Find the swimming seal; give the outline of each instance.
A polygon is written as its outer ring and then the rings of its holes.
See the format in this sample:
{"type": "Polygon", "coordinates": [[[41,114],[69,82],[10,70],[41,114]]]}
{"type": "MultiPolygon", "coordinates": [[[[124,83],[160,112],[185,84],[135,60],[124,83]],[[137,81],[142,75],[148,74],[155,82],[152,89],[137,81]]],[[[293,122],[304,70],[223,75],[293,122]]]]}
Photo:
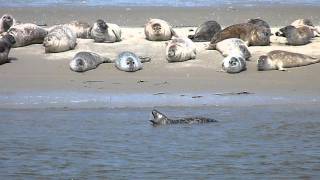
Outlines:
{"type": "Polygon", "coordinates": [[[205,123],[218,122],[217,120],[209,118],[201,117],[188,117],[176,119],[170,119],[160,112],[154,109],[152,112],[153,118],[153,120],[150,120],[153,126],[165,125],[176,124],[198,124],[205,123]]]}
{"type": "Polygon", "coordinates": [[[114,62],[110,59],[105,57],[103,57],[98,54],[91,52],[78,52],[73,58],[69,65],[71,70],[77,72],[83,72],[97,68],[100,64],[105,63],[109,63],[114,62]]]}
{"type": "Polygon", "coordinates": [[[115,65],[119,70],[129,72],[134,72],[142,69],[143,68],[143,64],[142,63],[151,61],[151,58],[147,57],[139,57],[135,54],[131,52],[127,51],[120,53],[115,61],[115,65]]]}
{"type": "Polygon", "coordinates": [[[188,38],[195,42],[205,42],[210,41],[215,34],[220,31],[221,31],[221,27],[220,24],[215,21],[206,21],[197,28],[194,35],[189,35],[188,38]]]}
{"type": "Polygon", "coordinates": [[[176,33],[168,22],[165,21],[160,19],[150,19],[146,24],[144,29],[145,33],[146,39],[152,41],[166,41],[171,39],[172,37],[173,36],[178,37],[176,33]]]}
{"type": "Polygon", "coordinates": [[[61,25],[59,26],[57,26],[51,30],[45,38],[43,44],[46,53],[54,53],[66,51],[73,49],[74,49],[77,43],[77,38],[75,33],[69,28],[65,26],[61,25]]]}
{"type": "Polygon", "coordinates": [[[226,39],[233,38],[238,38],[242,40],[249,46],[266,46],[270,44],[270,38],[271,34],[268,28],[249,23],[241,23],[243,24],[238,24],[232,25],[215,34],[211,41],[207,50],[216,49],[216,45],[217,43],[226,39]]]}
{"type": "Polygon", "coordinates": [[[197,53],[195,44],[190,39],[186,38],[173,38],[171,41],[166,43],[167,47],[166,48],[166,58],[168,61],[169,62],[180,62],[185,61],[196,58],[196,53],[197,53]]]}
{"type": "Polygon", "coordinates": [[[295,67],[304,66],[320,62],[318,58],[313,57],[302,54],[284,51],[278,50],[277,50],[269,52],[267,55],[264,55],[259,57],[257,67],[259,71],[274,70],[278,70],[283,71],[287,70],[284,68],[290,68],[295,67]]]}
{"type": "Polygon", "coordinates": [[[119,26],[115,24],[110,23],[106,23],[104,20],[98,19],[94,24],[91,30],[91,38],[94,39],[95,42],[103,43],[104,42],[110,43],[117,42],[121,41],[121,30],[119,26]]]}

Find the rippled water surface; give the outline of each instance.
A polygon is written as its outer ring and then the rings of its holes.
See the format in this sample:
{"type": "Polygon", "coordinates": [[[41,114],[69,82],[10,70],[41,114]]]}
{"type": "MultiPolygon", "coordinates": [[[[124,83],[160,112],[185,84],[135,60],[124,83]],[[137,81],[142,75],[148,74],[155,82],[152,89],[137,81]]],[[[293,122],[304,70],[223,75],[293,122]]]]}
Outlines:
{"type": "Polygon", "coordinates": [[[77,110],[61,109],[35,110],[0,110],[0,173],[1,179],[46,179],[50,178],[63,179],[163,179],[214,179],[227,178],[258,179],[265,178],[269,179],[320,178],[320,105],[308,105],[269,105],[265,106],[223,107],[181,108],[163,107],[158,110],[165,112],[170,117],[178,117],[199,115],[217,119],[218,123],[198,125],[176,125],[153,128],[148,121],[151,117],[151,108],[103,109],[81,109],[77,110]]]}

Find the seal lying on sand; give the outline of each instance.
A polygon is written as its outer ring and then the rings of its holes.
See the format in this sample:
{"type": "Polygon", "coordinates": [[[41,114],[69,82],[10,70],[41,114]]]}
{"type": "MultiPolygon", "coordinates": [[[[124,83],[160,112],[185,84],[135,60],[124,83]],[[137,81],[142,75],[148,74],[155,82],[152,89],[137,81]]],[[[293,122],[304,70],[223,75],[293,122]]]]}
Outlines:
{"type": "Polygon", "coordinates": [[[24,24],[16,24],[9,28],[8,33],[13,36],[16,42],[13,46],[14,47],[20,47],[29,45],[34,44],[39,44],[43,43],[44,39],[44,38],[47,34],[47,31],[43,28],[34,24],[28,23],[24,24]]]}
{"type": "Polygon", "coordinates": [[[318,37],[320,34],[320,30],[319,26],[317,26],[315,27],[311,21],[310,19],[299,19],[295,20],[295,21],[291,23],[291,25],[297,28],[301,27],[305,26],[303,27],[308,27],[313,33],[314,37],[318,37]]]}
{"type": "Polygon", "coordinates": [[[279,36],[286,37],[288,46],[289,45],[304,45],[310,43],[310,41],[314,36],[314,34],[310,28],[306,26],[302,26],[297,28],[291,25],[280,29],[277,33],[276,31],[276,36],[279,36]]]}
{"type": "Polygon", "coordinates": [[[190,39],[186,38],[175,38],[165,44],[167,45],[166,49],[166,58],[168,61],[169,62],[180,62],[185,61],[196,58],[196,47],[194,43],[190,39]]]}
{"type": "Polygon", "coordinates": [[[283,71],[287,70],[285,68],[304,66],[320,62],[320,59],[297,53],[288,52],[286,51],[277,50],[269,52],[267,55],[260,56],[257,67],[259,71],[272,70],[279,70],[283,71]]]}
{"type": "Polygon", "coordinates": [[[104,57],[92,52],[78,52],[73,58],[69,65],[71,70],[77,72],[84,72],[93,69],[97,68],[100,64],[105,63],[109,63],[113,62],[111,59],[104,57]]]}
{"type": "Polygon", "coordinates": [[[170,40],[172,37],[173,36],[177,37],[177,35],[169,23],[163,20],[159,19],[150,19],[146,24],[144,29],[145,33],[146,39],[152,41],[163,41],[170,40]]]}
{"type": "Polygon", "coordinates": [[[217,32],[221,31],[221,26],[215,21],[206,21],[197,28],[194,35],[189,35],[188,38],[195,42],[203,42],[210,41],[212,38],[217,32]]]}
{"type": "Polygon", "coordinates": [[[0,22],[0,33],[7,32],[9,28],[15,24],[16,22],[14,18],[13,17],[13,16],[6,14],[5,14],[1,17],[0,22]]]}
{"type": "Polygon", "coordinates": [[[43,44],[46,53],[53,53],[67,51],[75,48],[75,47],[77,43],[77,38],[75,33],[69,28],[65,26],[61,25],[59,26],[57,26],[51,30],[45,38],[43,44]]]}
{"type": "Polygon", "coordinates": [[[121,30],[119,26],[115,24],[107,23],[104,21],[100,19],[94,23],[94,24],[91,30],[91,38],[96,42],[102,43],[103,42],[108,42],[110,43],[117,42],[121,41],[121,30]]]}
{"type": "Polygon", "coordinates": [[[222,70],[228,73],[238,73],[242,71],[246,70],[246,65],[245,58],[237,54],[232,54],[223,59],[222,66],[222,70]]]}
{"type": "Polygon", "coordinates": [[[46,28],[45,28],[48,32],[57,27],[58,26],[65,26],[69,28],[76,34],[77,38],[88,39],[92,38],[91,37],[90,35],[92,27],[88,23],[80,21],[71,21],[71,22],[66,24],[56,25],[46,28]]]}
{"type": "Polygon", "coordinates": [[[206,49],[216,49],[216,44],[221,41],[226,39],[233,38],[238,38],[242,40],[249,46],[265,46],[270,44],[270,38],[271,34],[268,28],[249,23],[244,23],[240,24],[237,24],[230,26],[219,32],[215,34],[210,43],[208,48],[206,49]]]}
{"type": "Polygon", "coordinates": [[[119,70],[129,72],[134,72],[139,70],[143,68],[143,64],[142,63],[146,62],[150,62],[151,60],[151,58],[147,57],[139,57],[135,54],[131,52],[126,51],[119,54],[117,59],[115,61],[115,65],[119,70]]]}
{"type": "Polygon", "coordinates": [[[248,49],[247,45],[241,39],[233,38],[229,38],[231,39],[226,39],[217,43],[216,45],[216,49],[221,53],[222,53],[223,56],[227,56],[233,54],[238,54],[246,59],[246,60],[250,58],[251,56],[251,54],[249,50],[248,49]]]}
{"type": "Polygon", "coordinates": [[[270,29],[270,25],[265,21],[261,19],[257,18],[253,19],[249,19],[247,23],[253,24],[264,27],[270,29]]]}
{"type": "Polygon", "coordinates": [[[15,42],[15,40],[13,36],[9,34],[7,34],[3,35],[0,39],[0,65],[5,63],[9,62],[9,58],[8,57],[10,50],[12,46],[15,42]]]}
{"type": "Polygon", "coordinates": [[[198,124],[203,123],[218,122],[217,120],[203,117],[189,117],[177,119],[170,119],[168,118],[163,114],[156,110],[153,110],[152,112],[153,118],[154,119],[149,121],[153,123],[151,124],[154,126],[162,125],[179,124],[198,124]]]}

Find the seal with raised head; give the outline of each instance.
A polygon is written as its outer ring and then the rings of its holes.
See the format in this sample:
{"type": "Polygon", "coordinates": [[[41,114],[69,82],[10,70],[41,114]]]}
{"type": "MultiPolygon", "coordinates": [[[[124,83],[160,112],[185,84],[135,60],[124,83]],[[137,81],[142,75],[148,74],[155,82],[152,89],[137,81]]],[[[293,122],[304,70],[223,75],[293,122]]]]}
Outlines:
{"type": "Polygon", "coordinates": [[[249,50],[248,49],[247,45],[241,39],[235,38],[229,38],[231,39],[226,39],[217,43],[216,45],[216,49],[224,56],[227,56],[233,54],[237,54],[243,57],[247,60],[251,57],[251,54],[249,50]]]}
{"type": "Polygon", "coordinates": [[[259,71],[272,70],[278,70],[283,71],[287,70],[284,68],[290,68],[295,67],[304,66],[320,62],[320,59],[302,54],[285,51],[277,50],[268,53],[259,57],[257,67],[259,71]]]}
{"type": "Polygon", "coordinates": [[[205,123],[218,122],[217,120],[209,118],[203,117],[187,117],[175,119],[171,119],[166,116],[162,113],[157,110],[153,109],[155,110],[152,111],[153,119],[149,121],[151,122],[153,126],[165,125],[178,124],[200,124],[205,123]]]}
{"type": "Polygon", "coordinates": [[[43,44],[46,53],[54,53],[67,51],[75,48],[75,47],[77,43],[77,38],[75,33],[69,28],[65,26],[61,25],[59,26],[57,26],[51,30],[45,38],[43,44]]]}
{"type": "Polygon", "coordinates": [[[291,25],[280,29],[277,33],[276,31],[276,36],[279,36],[286,37],[288,46],[289,45],[295,45],[293,46],[304,45],[310,43],[312,38],[314,37],[314,33],[313,32],[309,27],[305,26],[301,26],[297,28],[291,25]]]}
{"type": "Polygon", "coordinates": [[[104,20],[98,19],[94,24],[91,30],[91,38],[94,39],[95,42],[103,43],[104,42],[110,43],[117,42],[121,41],[121,30],[119,26],[115,24],[110,23],[106,23],[104,20]]]}
{"type": "Polygon", "coordinates": [[[238,38],[242,40],[249,46],[265,46],[270,45],[270,38],[271,34],[268,28],[249,23],[241,23],[243,24],[238,24],[232,25],[215,34],[210,43],[208,48],[206,49],[216,49],[216,45],[217,43],[226,39],[233,38],[238,38]]]}
{"type": "Polygon", "coordinates": [[[223,59],[222,66],[222,70],[228,73],[240,73],[242,71],[246,70],[246,65],[245,58],[243,57],[238,54],[230,54],[230,55],[223,59]]]}
{"type": "Polygon", "coordinates": [[[146,24],[144,29],[145,35],[147,40],[154,41],[166,41],[171,39],[173,35],[174,36],[177,37],[177,35],[175,31],[173,29],[171,25],[167,22],[163,20],[159,19],[150,19],[146,24]]]}
{"type": "Polygon", "coordinates": [[[13,26],[16,22],[14,18],[12,18],[14,17],[8,14],[5,14],[1,17],[0,22],[0,34],[4,32],[7,32],[11,26],[13,26]]]}
{"type": "Polygon", "coordinates": [[[120,53],[115,61],[115,65],[119,70],[129,72],[134,72],[142,69],[143,68],[143,64],[142,63],[151,61],[151,58],[149,57],[143,57],[141,56],[139,57],[135,54],[131,52],[127,51],[120,53]]]}
{"type": "Polygon", "coordinates": [[[197,28],[194,35],[189,35],[188,38],[195,42],[205,42],[210,41],[215,34],[220,31],[221,31],[221,27],[220,24],[215,21],[206,21],[197,28]]]}
{"type": "Polygon", "coordinates": [[[186,38],[173,38],[170,42],[166,42],[167,47],[166,48],[166,58],[168,62],[179,62],[195,59],[197,53],[195,44],[190,39],[186,38]]]}
{"type": "Polygon", "coordinates": [[[78,52],[73,58],[69,65],[71,70],[77,72],[83,72],[97,68],[100,64],[105,63],[109,63],[114,62],[110,59],[105,57],[100,56],[100,55],[93,52],[78,52]]]}
{"type": "Polygon", "coordinates": [[[43,28],[34,24],[28,23],[24,24],[16,24],[9,28],[8,32],[7,33],[11,34],[14,38],[16,42],[13,46],[14,47],[20,47],[29,45],[34,44],[39,44],[43,43],[44,39],[44,38],[47,34],[47,31],[43,28]]]}
{"type": "Polygon", "coordinates": [[[0,65],[6,63],[8,63],[10,61],[8,57],[10,50],[12,46],[15,42],[15,40],[13,36],[9,34],[4,34],[6,35],[1,36],[0,41],[0,65]]]}

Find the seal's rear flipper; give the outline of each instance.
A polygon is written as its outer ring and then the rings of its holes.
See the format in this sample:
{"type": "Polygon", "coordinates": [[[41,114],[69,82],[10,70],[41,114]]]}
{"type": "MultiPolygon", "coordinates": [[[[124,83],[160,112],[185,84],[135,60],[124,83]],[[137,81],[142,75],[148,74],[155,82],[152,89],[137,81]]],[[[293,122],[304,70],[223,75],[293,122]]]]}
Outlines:
{"type": "Polygon", "coordinates": [[[173,36],[177,38],[179,37],[177,33],[174,31],[172,27],[170,27],[170,29],[172,36],[173,36]]]}
{"type": "Polygon", "coordinates": [[[139,56],[139,58],[141,61],[141,63],[150,62],[151,61],[151,57],[143,56],[139,56]]]}
{"type": "Polygon", "coordinates": [[[215,50],[216,49],[216,45],[214,44],[209,43],[206,48],[206,50],[215,50]]]}

